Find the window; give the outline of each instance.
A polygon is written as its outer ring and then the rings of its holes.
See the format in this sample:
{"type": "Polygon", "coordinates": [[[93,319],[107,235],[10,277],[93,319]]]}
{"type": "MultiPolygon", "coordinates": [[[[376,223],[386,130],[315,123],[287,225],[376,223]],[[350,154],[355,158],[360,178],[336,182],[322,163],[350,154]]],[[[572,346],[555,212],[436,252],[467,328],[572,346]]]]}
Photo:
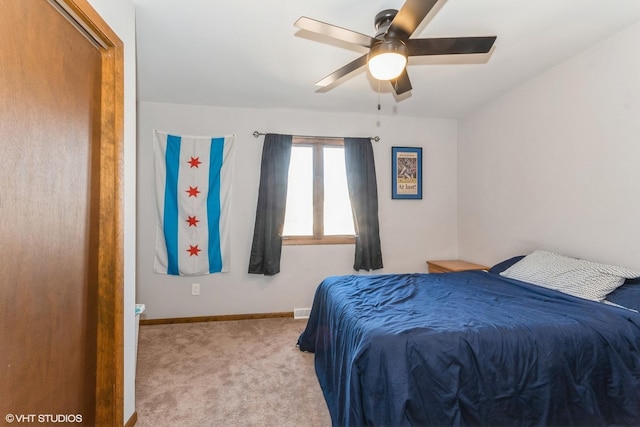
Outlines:
{"type": "Polygon", "coordinates": [[[356,242],[353,218],[347,186],[343,144],[342,139],[330,139],[299,137],[294,137],[289,170],[285,220],[283,235],[285,244],[335,244],[356,242]]]}

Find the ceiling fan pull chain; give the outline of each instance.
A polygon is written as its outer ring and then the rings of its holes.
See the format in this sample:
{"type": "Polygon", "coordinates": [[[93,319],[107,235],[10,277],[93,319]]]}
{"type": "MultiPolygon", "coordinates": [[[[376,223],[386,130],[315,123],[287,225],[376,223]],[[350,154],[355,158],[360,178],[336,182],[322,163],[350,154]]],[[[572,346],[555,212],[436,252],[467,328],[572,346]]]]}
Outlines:
{"type": "Polygon", "coordinates": [[[378,80],[378,103],[377,108],[378,106],[378,111],[382,110],[381,109],[380,92],[380,80],[378,80]]]}

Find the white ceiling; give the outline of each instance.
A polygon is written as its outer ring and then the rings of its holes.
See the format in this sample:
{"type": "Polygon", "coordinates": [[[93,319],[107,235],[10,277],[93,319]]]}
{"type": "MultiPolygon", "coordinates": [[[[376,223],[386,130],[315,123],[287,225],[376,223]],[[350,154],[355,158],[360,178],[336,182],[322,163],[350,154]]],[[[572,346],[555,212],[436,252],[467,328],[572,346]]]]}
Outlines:
{"type": "Polygon", "coordinates": [[[367,51],[296,29],[293,24],[302,15],[372,36],[375,32],[373,20],[376,13],[388,8],[401,8],[403,0],[133,0],[136,10],[137,39],[138,99],[142,101],[232,107],[297,109],[420,117],[459,118],[527,80],[640,20],[640,0],[441,0],[414,33],[412,38],[497,35],[497,40],[491,53],[484,55],[414,57],[409,60],[408,71],[413,87],[410,93],[397,97],[387,82],[378,83],[370,77],[365,67],[334,84],[330,90],[318,89],[314,83],[367,51]],[[383,109],[377,111],[378,99],[383,109]]]}

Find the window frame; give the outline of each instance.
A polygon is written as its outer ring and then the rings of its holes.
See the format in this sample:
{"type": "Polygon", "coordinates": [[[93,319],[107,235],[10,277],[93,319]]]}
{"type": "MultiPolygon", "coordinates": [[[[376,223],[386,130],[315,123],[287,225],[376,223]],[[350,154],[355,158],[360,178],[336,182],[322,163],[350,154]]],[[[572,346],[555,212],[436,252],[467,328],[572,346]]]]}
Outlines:
{"type": "Polygon", "coordinates": [[[282,235],[282,241],[283,245],[311,245],[334,244],[355,244],[356,234],[352,235],[338,235],[324,236],[324,158],[323,148],[326,146],[340,146],[344,147],[344,138],[338,138],[307,137],[299,136],[294,136],[292,140],[293,145],[313,147],[313,235],[309,236],[300,236],[282,235]]]}

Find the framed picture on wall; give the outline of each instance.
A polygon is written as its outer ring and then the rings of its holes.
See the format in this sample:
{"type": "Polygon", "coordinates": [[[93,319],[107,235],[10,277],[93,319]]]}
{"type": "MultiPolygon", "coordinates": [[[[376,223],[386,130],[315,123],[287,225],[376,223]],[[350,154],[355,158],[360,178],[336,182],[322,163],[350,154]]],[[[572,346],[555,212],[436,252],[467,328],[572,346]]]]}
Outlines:
{"type": "Polygon", "coordinates": [[[422,199],[422,147],[392,147],[392,199],[422,199]]]}

